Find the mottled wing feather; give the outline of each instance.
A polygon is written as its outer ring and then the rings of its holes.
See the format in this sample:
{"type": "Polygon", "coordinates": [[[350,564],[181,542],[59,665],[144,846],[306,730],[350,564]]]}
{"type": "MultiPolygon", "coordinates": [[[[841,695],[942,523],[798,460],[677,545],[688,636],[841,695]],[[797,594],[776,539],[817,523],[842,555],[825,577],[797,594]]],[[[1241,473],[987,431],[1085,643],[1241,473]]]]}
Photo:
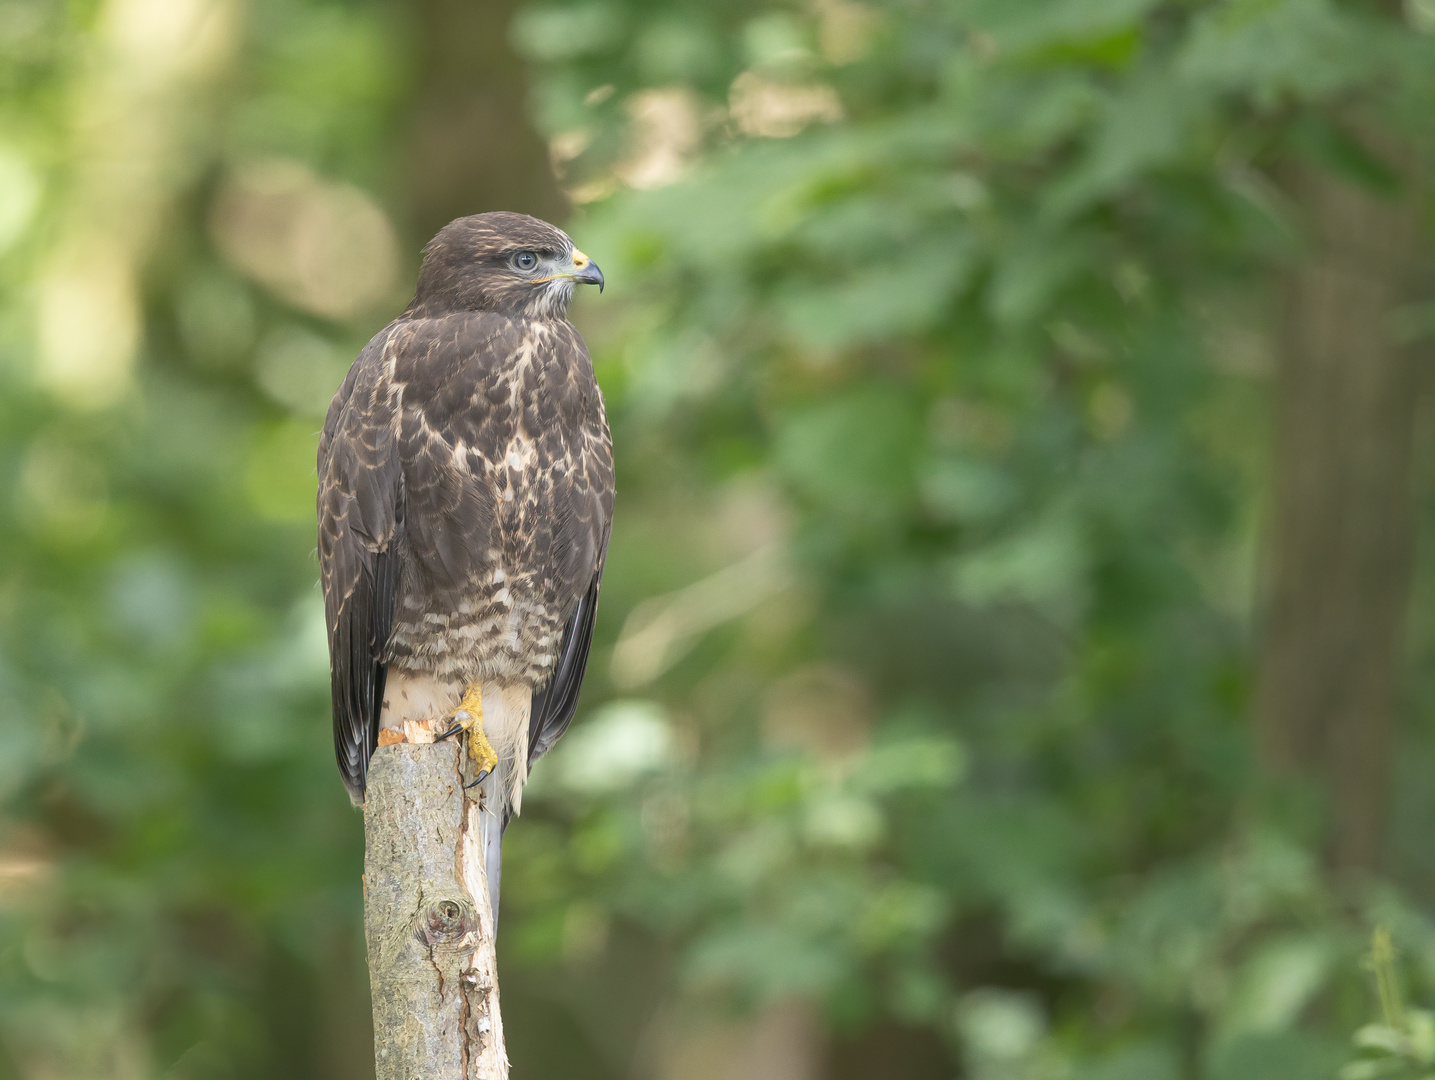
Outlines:
{"type": "Polygon", "coordinates": [[[414,594],[422,597],[424,612],[452,613],[465,598],[472,582],[489,564],[496,512],[494,494],[484,479],[489,465],[501,456],[499,444],[508,422],[506,392],[501,402],[484,396],[518,349],[519,338],[508,320],[475,316],[464,319],[418,321],[405,327],[403,345],[395,350],[395,379],[404,387],[399,422],[399,451],[405,478],[407,517],[404,539],[412,559],[414,594]]]}
{"type": "Polygon", "coordinates": [[[318,460],[319,553],[330,654],[335,754],[343,780],[355,803],[363,799],[367,765],[376,743],[385,681],[384,650],[391,631],[400,560],[393,543],[401,525],[401,480],[389,387],[383,367],[383,351],[388,335],[381,334],[360,354],[331,405],[320,441],[318,460]]]}
{"type": "MultiPolygon", "coordinates": [[[[590,652],[601,583],[611,529],[614,482],[611,446],[599,411],[597,424],[575,433],[574,452],[567,464],[571,471],[571,497],[564,508],[566,544],[554,554],[558,563],[570,566],[569,579],[582,591],[566,624],[550,678],[535,694],[530,726],[529,767],[563,735],[573,719],[590,652]]],[[[554,395],[581,394],[574,380],[580,368],[575,364],[570,368],[568,385],[554,395]]],[[[576,349],[584,348],[575,334],[576,349]]]]}
{"type": "Polygon", "coordinates": [[[540,694],[535,694],[530,727],[530,743],[528,762],[530,768],[566,731],[573,719],[591,647],[608,536],[605,531],[597,570],[564,630],[562,643],[552,677],[540,694]]]}
{"type": "Polygon", "coordinates": [[[537,689],[527,748],[530,762],[549,748],[572,720],[589,650],[613,501],[612,455],[602,403],[581,338],[566,322],[540,326],[481,311],[397,321],[361,354],[330,410],[320,448],[320,549],[331,651],[336,757],[352,797],[361,801],[367,763],[376,743],[387,666],[452,682],[496,678],[528,683],[537,689]]]}

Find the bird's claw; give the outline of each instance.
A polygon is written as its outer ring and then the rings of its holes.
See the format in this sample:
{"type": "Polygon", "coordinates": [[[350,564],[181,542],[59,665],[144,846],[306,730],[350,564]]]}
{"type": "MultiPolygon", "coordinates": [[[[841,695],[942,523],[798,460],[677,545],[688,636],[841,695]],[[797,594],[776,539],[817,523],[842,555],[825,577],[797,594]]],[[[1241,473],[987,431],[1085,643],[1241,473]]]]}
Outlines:
{"type": "Polygon", "coordinates": [[[499,762],[498,755],[484,733],[481,687],[477,682],[470,685],[458,707],[452,715],[455,728],[440,738],[445,738],[460,730],[468,732],[468,754],[477,766],[480,781],[495,769],[499,762]]]}
{"type": "Polygon", "coordinates": [[[491,773],[490,769],[485,768],[478,773],[474,780],[464,785],[464,789],[467,790],[479,786],[491,773]]]}
{"type": "Polygon", "coordinates": [[[457,724],[449,730],[439,735],[435,736],[434,741],[439,742],[443,741],[455,735],[464,730],[463,724],[457,724]]]}

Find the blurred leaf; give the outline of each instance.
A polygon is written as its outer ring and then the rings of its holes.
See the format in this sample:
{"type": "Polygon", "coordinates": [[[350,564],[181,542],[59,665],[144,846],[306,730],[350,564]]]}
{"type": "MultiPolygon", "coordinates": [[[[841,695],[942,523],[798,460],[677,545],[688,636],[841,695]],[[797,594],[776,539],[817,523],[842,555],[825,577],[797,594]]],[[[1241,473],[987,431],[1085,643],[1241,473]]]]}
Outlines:
{"type": "Polygon", "coordinates": [[[939,246],[904,248],[894,253],[899,261],[874,266],[862,265],[837,275],[847,278],[836,286],[797,288],[779,301],[785,327],[803,345],[817,349],[861,344],[891,336],[923,330],[939,319],[945,308],[956,300],[972,265],[972,251],[956,237],[939,246]]]}
{"type": "Polygon", "coordinates": [[[960,744],[949,738],[929,738],[892,741],[879,746],[869,753],[862,762],[853,782],[861,790],[882,792],[913,788],[946,788],[959,780],[965,771],[966,761],[960,744]]]}
{"type": "Polygon", "coordinates": [[[1340,1064],[1342,1054],[1327,1040],[1300,1032],[1287,1032],[1278,1034],[1242,1036],[1215,1048],[1206,1075],[1209,1080],[1309,1080],[1313,1077],[1333,1076],[1340,1064]]]}
{"type": "Polygon", "coordinates": [[[1324,984],[1332,958],[1328,944],[1317,939],[1297,938],[1270,941],[1248,960],[1237,976],[1237,986],[1225,1011],[1225,1027],[1229,1030],[1275,1031],[1292,1026],[1303,1009],[1324,984]]]}
{"type": "Polygon", "coordinates": [[[895,512],[911,489],[920,424],[910,397],[897,388],[878,385],[792,411],[780,423],[775,452],[778,465],[803,495],[842,514],[861,519],[880,519],[895,512]]]}

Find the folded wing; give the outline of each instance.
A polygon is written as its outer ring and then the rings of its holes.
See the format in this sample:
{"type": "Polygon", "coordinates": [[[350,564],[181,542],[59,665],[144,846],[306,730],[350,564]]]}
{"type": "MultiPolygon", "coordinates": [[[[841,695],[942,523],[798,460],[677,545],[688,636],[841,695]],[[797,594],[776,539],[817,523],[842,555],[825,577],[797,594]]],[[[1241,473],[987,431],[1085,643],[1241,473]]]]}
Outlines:
{"type": "Polygon", "coordinates": [[[330,650],[334,740],[337,763],[353,802],[362,803],[368,762],[376,744],[385,683],[384,651],[391,632],[400,561],[394,542],[402,523],[401,476],[395,437],[395,416],[381,358],[387,337],[381,334],[361,353],[331,405],[320,440],[318,459],[319,556],[330,650]]]}

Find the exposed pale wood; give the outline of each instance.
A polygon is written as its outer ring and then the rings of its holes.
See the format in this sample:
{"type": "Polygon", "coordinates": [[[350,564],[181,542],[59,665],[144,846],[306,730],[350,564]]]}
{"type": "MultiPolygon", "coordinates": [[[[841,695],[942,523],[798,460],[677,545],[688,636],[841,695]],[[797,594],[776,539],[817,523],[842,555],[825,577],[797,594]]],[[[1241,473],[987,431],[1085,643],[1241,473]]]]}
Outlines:
{"type": "Polygon", "coordinates": [[[507,1080],[508,1068],[499,1003],[492,916],[480,840],[479,806],[462,791],[460,739],[422,745],[407,742],[378,747],[370,763],[365,808],[365,922],[373,1005],[377,1080],[507,1080]]]}

